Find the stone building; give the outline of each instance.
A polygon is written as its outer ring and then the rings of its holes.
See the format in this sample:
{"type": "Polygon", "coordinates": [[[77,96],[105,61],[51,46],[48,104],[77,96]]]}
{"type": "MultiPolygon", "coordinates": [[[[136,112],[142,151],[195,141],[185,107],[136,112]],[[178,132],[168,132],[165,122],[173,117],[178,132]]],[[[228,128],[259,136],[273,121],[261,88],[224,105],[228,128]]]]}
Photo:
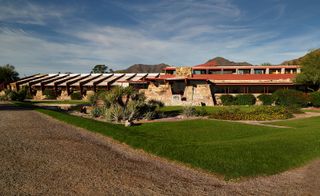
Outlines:
{"type": "Polygon", "coordinates": [[[215,105],[220,104],[220,96],[223,94],[243,94],[250,93],[256,95],[271,93],[278,89],[285,88],[292,88],[304,90],[303,86],[296,85],[292,82],[295,75],[300,72],[300,67],[294,65],[264,66],[259,66],[227,65],[221,66],[212,61],[207,63],[198,65],[191,67],[170,67],[164,68],[163,73],[117,73],[95,74],[38,74],[27,77],[10,84],[10,88],[14,90],[18,90],[24,86],[27,86],[36,99],[45,99],[43,92],[48,89],[53,91],[60,100],[68,100],[73,92],[79,92],[84,99],[98,91],[103,90],[107,91],[116,86],[131,86],[146,94],[147,99],[153,99],[161,101],[166,105],[215,105]]]}

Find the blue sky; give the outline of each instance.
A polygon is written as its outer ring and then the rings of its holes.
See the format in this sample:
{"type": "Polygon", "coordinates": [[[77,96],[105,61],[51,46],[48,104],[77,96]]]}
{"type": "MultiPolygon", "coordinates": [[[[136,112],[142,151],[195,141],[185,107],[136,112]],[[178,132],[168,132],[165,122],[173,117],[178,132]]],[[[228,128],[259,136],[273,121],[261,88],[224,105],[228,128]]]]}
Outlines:
{"type": "Polygon", "coordinates": [[[283,61],[304,55],[308,50],[320,47],[320,1],[316,0],[187,0],[113,0],[48,0],[0,0],[0,64],[13,64],[22,75],[35,73],[68,72],[89,72],[95,64],[105,64],[116,70],[125,68],[136,63],[151,64],[166,63],[174,65],[195,65],[217,56],[222,56],[234,61],[246,61],[256,64],[267,62],[277,64],[283,61]]]}

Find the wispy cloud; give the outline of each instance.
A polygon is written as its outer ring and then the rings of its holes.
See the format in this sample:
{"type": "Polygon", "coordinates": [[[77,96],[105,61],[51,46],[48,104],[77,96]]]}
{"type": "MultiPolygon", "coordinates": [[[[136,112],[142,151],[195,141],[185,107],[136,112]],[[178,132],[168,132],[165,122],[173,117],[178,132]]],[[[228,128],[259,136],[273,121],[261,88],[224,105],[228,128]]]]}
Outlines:
{"type": "Polygon", "coordinates": [[[21,73],[31,74],[37,72],[64,72],[68,71],[75,72],[88,72],[94,64],[106,64],[115,69],[122,69],[135,63],[141,63],[154,64],[163,62],[175,65],[193,65],[201,63],[212,57],[221,56],[237,61],[246,61],[258,64],[265,62],[278,63],[302,55],[310,48],[320,47],[320,31],[316,29],[293,35],[287,36],[277,28],[269,28],[275,21],[279,20],[286,14],[287,6],[281,2],[276,2],[269,8],[254,16],[249,15],[248,11],[228,0],[211,0],[197,1],[193,0],[181,1],[163,1],[145,2],[141,4],[135,4],[130,2],[118,1],[112,2],[132,20],[136,21],[135,25],[131,25],[97,22],[100,16],[95,16],[93,20],[73,14],[82,12],[79,7],[62,6],[52,4],[41,5],[32,1],[20,1],[21,4],[8,1],[0,5],[0,21],[11,23],[29,24],[40,26],[47,31],[54,32],[50,36],[35,29],[27,29],[13,25],[0,25],[0,64],[10,63],[16,66],[21,73]],[[256,22],[269,15],[272,13],[272,17],[261,22],[256,22]],[[22,9],[22,4],[24,8],[22,12],[16,11],[22,9]]]}

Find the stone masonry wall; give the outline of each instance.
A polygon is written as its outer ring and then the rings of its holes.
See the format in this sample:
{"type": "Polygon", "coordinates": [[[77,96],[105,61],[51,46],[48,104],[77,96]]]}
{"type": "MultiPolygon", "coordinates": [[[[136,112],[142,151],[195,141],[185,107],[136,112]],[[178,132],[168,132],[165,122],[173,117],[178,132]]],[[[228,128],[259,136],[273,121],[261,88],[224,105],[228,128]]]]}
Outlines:
{"type": "Polygon", "coordinates": [[[147,89],[140,90],[140,92],[144,92],[148,100],[152,99],[156,100],[161,101],[166,105],[201,105],[201,103],[205,103],[204,104],[209,106],[213,106],[214,104],[211,92],[210,85],[208,84],[199,84],[195,87],[191,86],[186,86],[183,96],[179,95],[173,95],[172,93],[170,84],[166,84],[157,86],[152,83],[150,83],[147,89]]]}

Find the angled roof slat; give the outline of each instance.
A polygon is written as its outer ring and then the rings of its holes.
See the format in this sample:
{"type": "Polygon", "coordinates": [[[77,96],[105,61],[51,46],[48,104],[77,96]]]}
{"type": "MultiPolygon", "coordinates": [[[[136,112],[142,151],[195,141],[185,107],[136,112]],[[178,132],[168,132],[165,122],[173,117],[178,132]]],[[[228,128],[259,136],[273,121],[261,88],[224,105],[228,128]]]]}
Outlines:
{"type": "Polygon", "coordinates": [[[119,79],[123,77],[125,74],[120,74],[116,73],[111,76],[112,77],[107,78],[104,80],[98,83],[95,84],[98,86],[107,86],[119,79]]]}
{"type": "Polygon", "coordinates": [[[113,76],[113,74],[111,73],[106,73],[108,74],[103,74],[97,78],[94,79],[83,85],[84,86],[88,87],[89,86],[93,86],[108,78],[113,76]]]}

